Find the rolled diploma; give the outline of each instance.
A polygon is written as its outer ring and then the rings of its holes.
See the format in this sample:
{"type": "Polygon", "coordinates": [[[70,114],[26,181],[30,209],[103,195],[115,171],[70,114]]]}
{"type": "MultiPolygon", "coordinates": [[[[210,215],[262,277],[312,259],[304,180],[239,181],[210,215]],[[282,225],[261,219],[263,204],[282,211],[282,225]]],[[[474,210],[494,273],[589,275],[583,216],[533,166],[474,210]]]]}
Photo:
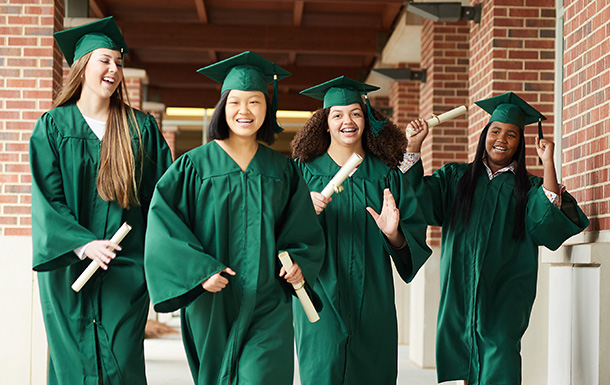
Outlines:
{"type": "Polygon", "coordinates": [[[353,153],[347,161],[341,168],[337,173],[325,187],[322,191],[321,194],[328,198],[337,190],[345,180],[362,161],[363,159],[359,154],[353,153]]]}
{"type": "MultiPolygon", "coordinates": [[[[97,270],[100,267],[96,261],[92,261],[89,265],[74,282],[71,287],[75,292],[79,292],[97,270]]],[[[132,228],[132,227],[125,222],[122,225],[113,236],[110,241],[114,243],[119,244],[132,228]]]]}
{"type": "MultiPolygon", "coordinates": [[[[302,283],[298,285],[292,285],[297,295],[310,322],[313,323],[317,322],[319,320],[319,316],[311,300],[304,287],[305,285],[305,281],[302,281],[302,283]]],[[[288,252],[284,251],[277,255],[287,273],[293,265],[292,260],[288,252]]]]}
{"type": "MultiPolygon", "coordinates": [[[[434,116],[426,121],[429,128],[431,128],[446,121],[450,120],[454,118],[467,112],[467,108],[463,105],[437,116],[434,116]]],[[[407,127],[408,136],[413,136],[416,132],[407,127]]]]}

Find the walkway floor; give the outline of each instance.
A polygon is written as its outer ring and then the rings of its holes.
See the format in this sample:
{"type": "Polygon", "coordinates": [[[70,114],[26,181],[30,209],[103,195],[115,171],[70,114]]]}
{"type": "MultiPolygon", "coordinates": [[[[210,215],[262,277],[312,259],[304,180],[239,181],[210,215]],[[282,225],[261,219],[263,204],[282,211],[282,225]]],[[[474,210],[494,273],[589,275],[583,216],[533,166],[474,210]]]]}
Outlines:
{"type": "MultiPolygon", "coordinates": [[[[158,339],[149,339],[145,340],[145,348],[147,375],[149,385],[194,385],[186,359],[181,339],[179,334],[175,334],[158,339]]],[[[434,370],[430,369],[420,369],[413,364],[408,359],[408,346],[401,345],[399,348],[399,372],[397,385],[436,385],[436,375],[434,370]]],[[[301,384],[296,377],[295,379],[295,385],[301,384]]]]}

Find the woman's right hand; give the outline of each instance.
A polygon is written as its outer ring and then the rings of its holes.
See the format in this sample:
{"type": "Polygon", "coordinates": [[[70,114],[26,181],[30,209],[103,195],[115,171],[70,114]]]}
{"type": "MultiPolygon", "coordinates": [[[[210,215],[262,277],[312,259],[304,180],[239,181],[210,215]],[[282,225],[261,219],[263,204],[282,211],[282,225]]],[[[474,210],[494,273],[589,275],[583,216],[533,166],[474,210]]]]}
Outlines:
{"type": "Polygon", "coordinates": [[[417,153],[421,152],[421,147],[424,140],[428,134],[429,130],[428,125],[424,118],[412,121],[406,127],[416,133],[412,136],[407,135],[408,143],[407,148],[407,152],[413,153],[417,153]]]}
{"type": "Polygon", "coordinates": [[[327,198],[319,192],[311,191],[310,194],[312,201],[314,207],[317,215],[319,215],[325,208],[327,204],[331,201],[332,201],[332,198],[327,198]]]}
{"type": "Polygon", "coordinates": [[[108,264],[117,256],[112,250],[121,250],[121,247],[117,244],[108,240],[96,240],[90,242],[84,250],[84,254],[90,259],[96,261],[101,268],[105,270],[109,269],[108,268],[108,264]]]}
{"type": "Polygon", "coordinates": [[[229,282],[229,280],[220,274],[224,272],[229,274],[233,276],[237,274],[230,268],[228,267],[213,275],[201,283],[204,290],[214,293],[219,292],[225,288],[229,282]]]}

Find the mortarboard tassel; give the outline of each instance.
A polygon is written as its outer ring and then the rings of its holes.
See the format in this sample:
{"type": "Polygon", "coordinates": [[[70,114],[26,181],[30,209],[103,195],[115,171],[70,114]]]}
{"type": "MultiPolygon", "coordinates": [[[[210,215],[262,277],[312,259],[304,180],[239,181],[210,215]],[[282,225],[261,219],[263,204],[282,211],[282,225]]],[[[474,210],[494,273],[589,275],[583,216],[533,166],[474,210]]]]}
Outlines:
{"type": "Polygon", "coordinates": [[[366,106],[367,104],[367,111],[369,120],[373,134],[377,136],[382,131],[385,126],[387,122],[387,120],[380,121],[375,118],[367,95],[365,91],[364,95],[366,106]]]}
{"type": "Polygon", "coordinates": [[[542,122],[542,118],[539,118],[538,127],[538,135],[539,139],[543,139],[542,122]]]}
{"type": "Polygon", "coordinates": [[[276,73],[276,66],[274,62],[273,64],[274,68],[273,85],[272,107],[274,122],[274,131],[275,133],[279,133],[283,131],[283,127],[282,129],[277,122],[277,118],[278,98],[278,77],[276,73]]]}

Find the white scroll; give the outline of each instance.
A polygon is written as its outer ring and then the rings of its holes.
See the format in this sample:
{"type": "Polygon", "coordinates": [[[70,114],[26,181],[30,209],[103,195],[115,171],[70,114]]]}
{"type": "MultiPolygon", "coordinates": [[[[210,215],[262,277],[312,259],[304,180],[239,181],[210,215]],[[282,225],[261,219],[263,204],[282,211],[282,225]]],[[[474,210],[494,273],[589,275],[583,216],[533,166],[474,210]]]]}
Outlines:
{"type": "MultiPolygon", "coordinates": [[[[432,118],[426,120],[429,128],[431,128],[444,122],[452,119],[467,112],[467,108],[463,105],[437,116],[433,114],[432,118]]],[[[411,129],[408,126],[406,130],[408,135],[408,136],[412,136],[417,133],[411,129]]]]}
{"type": "MultiPolygon", "coordinates": [[[[72,285],[71,287],[75,292],[79,292],[82,288],[99,268],[99,264],[95,261],[91,261],[91,262],[88,266],[72,285]]],[[[114,243],[119,244],[132,228],[132,227],[125,222],[122,225],[109,241],[114,243]]]]}
{"type": "MultiPolygon", "coordinates": [[[[313,323],[317,322],[320,318],[310,298],[305,289],[305,282],[304,280],[297,285],[293,284],[293,287],[297,295],[310,322],[313,323]]],[[[288,252],[284,251],[277,255],[287,273],[293,265],[292,260],[288,252]]]]}
{"type": "Polygon", "coordinates": [[[328,198],[335,192],[339,192],[343,190],[342,184],[349,175],[359,166],[363,159],[359,154],[353,153],[350,157],[337,173],[325,187],[322,191],[321,194],[328,198]]]}

